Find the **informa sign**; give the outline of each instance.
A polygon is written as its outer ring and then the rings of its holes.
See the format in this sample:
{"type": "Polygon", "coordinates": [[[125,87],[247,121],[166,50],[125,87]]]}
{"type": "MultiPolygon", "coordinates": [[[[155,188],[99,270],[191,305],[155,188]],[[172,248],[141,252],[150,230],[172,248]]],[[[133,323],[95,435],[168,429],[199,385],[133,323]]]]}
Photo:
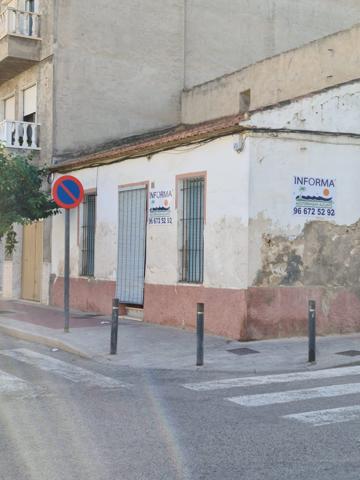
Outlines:
{"type": "Polygon", "coordinates": [[[313,177],[293,176],[293,203],[292,214],[296,216],[301,216],[331,219],[336,216],[336,179],[324,177],[313,177]]]}
{"type": "Polygon", "coordinates": [[[168,188],[161,189],[150,189],[150,197],[148,223],[151,225],[168,225],[173,224],[174,200],[174,193],[172,189],[168,188]]]}

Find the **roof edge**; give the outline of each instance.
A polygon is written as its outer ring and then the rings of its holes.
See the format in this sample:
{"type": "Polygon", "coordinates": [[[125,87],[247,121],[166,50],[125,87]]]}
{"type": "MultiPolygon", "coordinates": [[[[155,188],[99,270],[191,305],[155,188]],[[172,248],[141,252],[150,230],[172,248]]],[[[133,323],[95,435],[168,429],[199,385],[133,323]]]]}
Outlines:
{"type": "Polygon", "coordinates": [[[52,172],[64,173],[70,171],[93,167],[122,161],[127,159],[150,155],[182,146],[236,133],[243,129],[239,124],[246,116],[237,114],[189,126],[180,124],[166,133],[162,133],[154,135],[149,138],[148,134],[135,140],[130,138],[126,141],[121,146],[104,150],[63,161],[60,161],[49,167],[52,172]]]}

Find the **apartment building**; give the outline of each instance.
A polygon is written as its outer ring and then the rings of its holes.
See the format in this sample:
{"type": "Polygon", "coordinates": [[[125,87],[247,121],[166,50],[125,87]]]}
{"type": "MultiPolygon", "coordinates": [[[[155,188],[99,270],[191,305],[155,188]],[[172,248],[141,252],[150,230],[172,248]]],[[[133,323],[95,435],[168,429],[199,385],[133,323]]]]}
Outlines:
{"type": "MultiPolygon", "coordinates": [[[[52,156],[53,82],[53,17],[51,9],[51,2],[34,0],[3,0],[0,5],[0,140],[9,151],[17,154],[32,155],[33,161],[39,164],[49,164],[52,156]]],[[[51,258],[49,248],[50,222],[40,222],[33,225],[17,229],[19,244],[12,258],[5,258],[0,266],[2,270],[2,288],[4,296],[48,302],[48,290],[46,286],[49,276],[51,258]]]]}
{"type": "MultiPolygon", "coordinates": [[[[130,137],[145,137],[157,131],[169,129],[182,122],[181,97],[182,91],[271,56],[348,27],[360,19],[358,0],[348,0],[346,10],[335,0],[323,0],[296,2],[292,0],[225,0],[221,2],[197,0],[147,0],[114,2],[106,0],[100,4],[78,0],[0,0],[0,139],[10,151],[32,154],[35,162],[48,165],[65,162],[78,156],[104,148],[111,148],[126,143],[130,137]]],[[[48,303],[50,296],[51,262],[51,221],[45,221],[18,230],[19,245],[13,257],[1,260],[3,294],[8,297],[28,299],[48,303]]],[[[81,267],[82,276],[92,279],[95,274],[89,258],[87,267],[81,267]]],[[[89,216],[94,201],[88,191],[89,216]]],[[[196,115],[187,122],[193,124],[196,115]]]]}

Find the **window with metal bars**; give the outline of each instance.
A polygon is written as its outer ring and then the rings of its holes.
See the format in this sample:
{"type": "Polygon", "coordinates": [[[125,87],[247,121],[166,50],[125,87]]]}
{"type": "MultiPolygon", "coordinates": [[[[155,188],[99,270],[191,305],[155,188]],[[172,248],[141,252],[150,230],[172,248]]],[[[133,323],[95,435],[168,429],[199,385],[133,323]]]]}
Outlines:
{"type": "Polygon", "coordinates": [[[198,177],[194,178],[188,178],[181,181],[180,194],[181,209],[180,213],[181,239],[181,246],[180,250],[181,254],[180,281],[190,283],[202,283],[204,274],[204,189],[205,181],[203,177],[198,177]]]}
{"type": "Polygon", "coordinates": [[[81,275],[86,276],[94,276],[95,245],[96,214],[96,193],[93,193],[84,195],[83,211],[82,234],[82,258],[81,275]]]}

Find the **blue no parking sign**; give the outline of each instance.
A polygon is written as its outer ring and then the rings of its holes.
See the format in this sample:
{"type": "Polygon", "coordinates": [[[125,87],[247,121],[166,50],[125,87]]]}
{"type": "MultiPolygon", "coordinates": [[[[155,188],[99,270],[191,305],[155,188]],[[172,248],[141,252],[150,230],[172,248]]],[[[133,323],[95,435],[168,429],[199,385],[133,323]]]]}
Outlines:
{"type": "Polygon", "coordinates": [[[58,206],[62,207],[60,208],[70,209],[78,207],[82,201],[84,197],[84,191],[83,187],[81,183],[78,179],[74,177],[69,175],[65,175],[56,180],[52,191],[54,200],[58,206]]]}
{"type": "Polygon", "coordinates": [[[79,206],[84,197],[84,190],[80,181],[76,178],[66,174],[55,181],[52,191],[53,198],[58,206],[65,209],[65,241],[64,278],[64,308],[65,320],[64,331],[69,333],[70,313],[70,210],[79,206]]]}

